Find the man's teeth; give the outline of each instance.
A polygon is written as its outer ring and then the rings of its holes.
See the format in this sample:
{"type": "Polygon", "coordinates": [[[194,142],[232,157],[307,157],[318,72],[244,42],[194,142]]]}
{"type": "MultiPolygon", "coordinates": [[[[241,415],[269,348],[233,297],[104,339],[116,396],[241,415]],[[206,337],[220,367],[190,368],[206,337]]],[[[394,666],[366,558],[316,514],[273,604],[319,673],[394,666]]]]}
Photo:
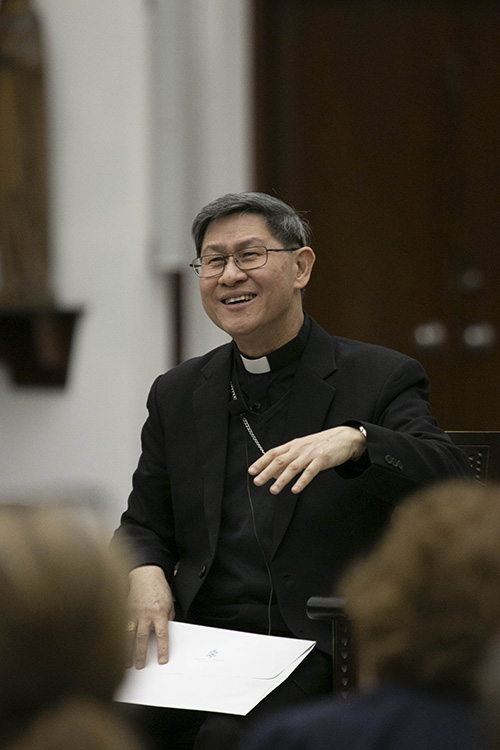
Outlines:
{"type": "Polygon", "coordinates": [[[246,295],[242,295],[237,297],[228,298],[223,301],[225,305],[241,302],[247,301],[251,301],[256,295],[250,294],[246,295]]]}

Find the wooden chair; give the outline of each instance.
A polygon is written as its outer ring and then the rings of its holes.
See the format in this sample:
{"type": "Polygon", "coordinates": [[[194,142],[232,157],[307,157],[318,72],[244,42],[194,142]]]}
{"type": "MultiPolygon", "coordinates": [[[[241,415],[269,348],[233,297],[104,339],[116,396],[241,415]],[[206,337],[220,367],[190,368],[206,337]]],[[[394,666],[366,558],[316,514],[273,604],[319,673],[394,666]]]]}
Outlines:
{"type": "MultiPolygon", "coordinates": [[[[333,681],[333,691],[345,697],[348,691],[357,685],[356,653],[350,624],[345,614],[345,600],[339,597],[311,597],[307,603],[307,614],[312,619],[330,620],[332,627],[333,681]]],[[[448,434],[455,444],[462,449],[471,464],[476,480],[484,484],[500,483],[500,432],[458,431],[448,431],[448,434]]]]}

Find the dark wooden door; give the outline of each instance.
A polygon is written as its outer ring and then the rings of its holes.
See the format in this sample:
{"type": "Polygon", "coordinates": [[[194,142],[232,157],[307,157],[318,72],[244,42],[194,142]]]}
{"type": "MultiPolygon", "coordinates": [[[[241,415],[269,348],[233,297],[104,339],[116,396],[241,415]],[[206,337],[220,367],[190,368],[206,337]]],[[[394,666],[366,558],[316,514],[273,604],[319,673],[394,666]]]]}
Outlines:
{"type": "Polygon", "coordinates": [[[306,309],[330,332],[395,348],[421,360],[431,379],[431,404],[440,424],[447,429],[500,430],[500,2],[399,2],[312,0],[255,0],[255,132],[257,189],[274,193],[307,214],[312,226],[317,263],[306,297],[306,309]]]}

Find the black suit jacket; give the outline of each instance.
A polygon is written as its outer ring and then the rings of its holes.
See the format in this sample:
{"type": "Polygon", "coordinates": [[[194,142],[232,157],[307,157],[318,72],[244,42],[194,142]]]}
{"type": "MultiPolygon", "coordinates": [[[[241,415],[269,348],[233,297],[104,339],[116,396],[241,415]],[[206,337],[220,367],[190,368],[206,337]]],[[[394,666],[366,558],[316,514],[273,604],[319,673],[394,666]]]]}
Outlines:
{"type": "MultiPolygon", "coordinates": [[[[353,421],[363,424],[368,433],[367,453],[363,459],[320,473],[298,497],[287,488],[269,501],[275,505],[271,568],[276,596],[285,622],[297,637],[315,639],[322,650],[331,650],[331,633],[326,622],[308,620],[305,602],[312,595],[331,595],[338,575],[350,560],[367,550],[380,535],[395,503],[419,485],[450,476],[469,475],[469,466],[463,454],[437,426],[428,406],[428,381],[421,364],[395,351],[329,335],[313,321],[310,336],[297,370],[291,392],[285,441],[353,421]]],[[[142,431],[142,453],[133,478],[133,489],[117,535],[126,535],[133,542],[137,563],[161,565],[175,593],[177,618],[189,620],[189,609],[214,558],[220,525],[228,425],[232,344],[226,344],[200,357],[187,361],[155,379],[148,398],[149,415],[142,431]]]]}

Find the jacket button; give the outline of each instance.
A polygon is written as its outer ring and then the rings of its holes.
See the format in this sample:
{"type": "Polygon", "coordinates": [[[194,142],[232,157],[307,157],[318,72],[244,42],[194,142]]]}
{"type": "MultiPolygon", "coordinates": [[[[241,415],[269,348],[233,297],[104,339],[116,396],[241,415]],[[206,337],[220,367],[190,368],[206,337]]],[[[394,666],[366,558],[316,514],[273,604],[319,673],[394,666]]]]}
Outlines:
{"type": "Polygon", "coordinates": [[[207,566],[205,565],[203,565],[199,572],[199,577],[201,578],[205,575],[207,568],[207,566]]]}
{"type": "Polygon", "coordinates": [[[401,470],[403,469],[403,465],[401,461],[392,456],[388,454],[387,454],[384,459],[388,464],[393,466],[398,469],[401,470]]]}

